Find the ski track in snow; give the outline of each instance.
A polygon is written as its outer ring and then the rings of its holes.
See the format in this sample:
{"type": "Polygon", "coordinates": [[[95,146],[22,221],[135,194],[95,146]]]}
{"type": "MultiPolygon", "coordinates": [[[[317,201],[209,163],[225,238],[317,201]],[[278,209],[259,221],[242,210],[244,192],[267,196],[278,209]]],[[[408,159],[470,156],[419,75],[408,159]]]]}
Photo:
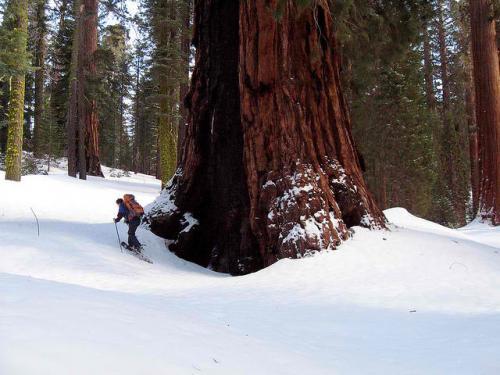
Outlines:
{"type": "MultiPolygon", "coordinates": [[[[56,169],[50,176],[24,176],[22,183],[4,182],[4,173],[0,171],[0,374],[375,374],[500,374],[500,230],[475,222],[457,231],[417,218],[401,208],[386,210],[391,231],[370,231],[355,227],[355,236],[336,250],[297,260],[283,260],[260,272],[242,277],[218,274],[182,260],[166,250],[164,241],[141,228],[137,236],[145,245],[145,254],[155,262],[151,265],[120,251],[112,218],[116,215],[115,198],[131,192],[144,207],[159,195],[160,183],[146,175],[81,181],[64,176],[64,171],[56,169]],[[40,221],[40,238],[31,209],[35,211],[40,221]]],[[[121,239],[126,240],[126,226],[122,222],[119,226],[121,239]]]]}

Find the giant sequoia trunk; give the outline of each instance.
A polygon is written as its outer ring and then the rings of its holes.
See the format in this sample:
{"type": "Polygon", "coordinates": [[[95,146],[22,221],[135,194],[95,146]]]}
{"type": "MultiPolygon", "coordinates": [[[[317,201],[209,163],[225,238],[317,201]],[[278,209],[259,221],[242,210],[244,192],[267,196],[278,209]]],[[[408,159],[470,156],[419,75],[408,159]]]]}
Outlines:
{"type": "Polygon", "coordinates": [[[471,22],[471,32],[473,59],[476,113],[479,140],[480,166],[481,181],[480,186],[480,213],[483,218],[490,219],[494,225],[500,225],[500,80],[499,61],[496,40],[495,23],[491,16],[490,0],[470,0],[471,22]]]}
{"type": "Polygon", "coordinates": [[[96,102],[91,91],[91,82],[96,75],[95,53],[97,49],[97,28],[98,0],[78,0],[76,4],[77,24],[73,44],[72,66],[68,120],[68,175],[75,176],[78,169],[80,178],[85,179],[87,174],[95,176],[103,176],[101,169],[99,157],[99,125],[96,102]]]}
{"type": "Polygon", "coordinates": [[[319,1],[315,7],[299,10],[292,1],[287,1],[280,21],[273,16],[277,1],[255,0],[228,1],[220,0],[196,1],[194,42],[197,48],[196,64],[187,101],[190,117],[179,170],[150,211],[151,229],[156,233],[171,240],[170,249],[182,257],[219,271],[237,274],[251,272],[271,264],[281,258],[295,258],[320,249],[333,249],[349,236],[348,228],[355,225],[374,227],[384,226],[384,218],[366,188],[350,131],[349,119],[340,86],[338,53],[332,27],[333,23],[327,1],[319,1]]]}

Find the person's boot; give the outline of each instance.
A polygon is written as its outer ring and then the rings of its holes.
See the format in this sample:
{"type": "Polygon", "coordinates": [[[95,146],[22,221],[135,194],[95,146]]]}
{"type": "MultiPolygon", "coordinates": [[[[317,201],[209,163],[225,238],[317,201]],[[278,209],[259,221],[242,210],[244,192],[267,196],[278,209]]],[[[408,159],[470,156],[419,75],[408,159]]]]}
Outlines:
{"type": "Polygon", "coordinates": [[[137,253],[141,252],[139,251],[141,250],[136,247],[136,246],[129,243],[129,249],[134,252],[137,253]]]}

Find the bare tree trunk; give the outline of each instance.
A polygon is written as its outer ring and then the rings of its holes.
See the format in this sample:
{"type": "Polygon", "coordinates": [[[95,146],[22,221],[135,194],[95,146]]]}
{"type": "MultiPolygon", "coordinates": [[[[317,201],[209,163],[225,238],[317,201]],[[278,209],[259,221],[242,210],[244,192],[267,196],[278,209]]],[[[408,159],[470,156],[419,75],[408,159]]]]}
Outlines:
{"type": "Polygon", "coordinates": [[[438,3],[438,23],[437,21],[438,29],[439,52],[440,58],[440,72],[442,84],[443,108],[443,124],[445,129],[450,127],[449,121],[449,117],[450,91],[450,86],[448,68],[448,56],[445,31],[443,9],[443,1],[439,0],[438,3]]]}
{"type": "MultiPolygon", "coordinates": [[[[0,92],[2,92],[2,95],[0,95],[0,107],[4,108],[4,109],[8,107],[8,101],[9,83],[6,79],[5,81],[0,81],[0,92]]],[[[7,127],[0,127],[0,153],[6,153],[7,137],[7,127]]],[[[0,121],[5,122],[7,121],[7,114],[5,110],[0,112],[0,121]]],[[[0,26],[1,27],[4,25],[0,26]]]]}
{"type": "Polygon", "coordinates": [[[78,79],[79,46],[81,42],[81,35],[84,5],[81,0],[75,0],[74,7],[76,22],[73,38],[72,48],[69,95],[67,121],[68,165],[68,175],[72,177],[76,177],[78,170],[78,143],[79,145],[78,136],[79,123],[78,88],[79,84],[78,79]]]}
{"type": "Polygon", "coordinates": [[[95,176],[103,176],[100,165],[99,156],[99,127],[96,103],[90,89],[90,84],[96,75],[96,68],[94,55],[97,48],[97,24],[98,0],[79,0],[76,5],[77,22],[73,44],[72,67],[68,121],[68,175],[75,176],[78,169],[79,179],[86,179],[87,174],[95,176]]]}
{"type": "Polygon", "coordinates": [[[39,0],[36,7],[37,33],[35,62],[37,69],[35,73],[35,105],[34,124],[33,145],[34,157],[40,157],[42,153],[42,129],[45,103],[44,102],[45,93],[44,89],[45,79],[45,63],[47,47],[46,42],[46,36],[47,32],[45,11],[46,1],[39,0]]]}
{"type": "Polygon", "coordinates": [[[465,57],[466,80],[465,85],[465,93],[466,109],[468,129],[469,149],[470,173],[470,179],[472,195],[472,210],[475,216],[478,214],[479,206],[479,196],[480,174],[479,158],[478,137],[477,123],[476,122],[474,88],[471,56],[470,55],[470,39],[466,43],[468,52],[465,57]]]}
{"type": "Polygon", "coordinates": [[[141,125],[139,121],[140,115],[139,116],[140,107],[139,109],[140,96],[139,96],[141,73],[141,67],[140,58],[141,57],[137,56],[135,66],[135,86],[134,109],[134,128],[133,151],[132,153],[133,157],[133,166],[132,168],[135,173],[139,172],[144,173],[142,169],[142,165],[140,161],[141,154],[139,150],[139,146],[142,141],[142,133],[140,129],[141,125]]]}
{"type": "Polygon", "coordinates": [[[177,166],[179,115],[178,111],[180,82],[179,77],[180,59],[180,37],[178,33],[178,19],[179,15],[176,2],[171,0],[164,2],[163,15],[164,19],[157,21],[159,26],[156,30],[158,37],[158,50],[160,63],[158,67],[159,77],[159,105],[160,109],[158,135],[159,135],[160,167],[160,174],[163,187],[169,181],[176,171],[177,166]]]}
{"type": "Polygon", "coordinates": [[[97,44],[98,0],[84,0],[85,7],[82,25],[82,42],[79,46],[79,55],[81,63],[81,73],[84,77],[81,94],[84,94],[80,98],[83,111],[81,118],[84,120],[85,134],[85,144],[86,170],[89,175],[94,176],[103,176],[101,169],[99,157],[99,122],[96,101],[90,91],[89,83],[96,77],[96,72],[95,53],[97,49],[97,44]]]}
{"type": "Polygon", "coordinates": [[[436,101],[434,91],[433,68],[432,53],[428,28],[427,22],[424,27],[423,34],[424,60],[424,74],[425,80],[426,98],[428,107],[433,111],[435,110],[436,106],[436,101]]]}
{"type": "Polygon", "coordinates": [[[182,23],[181,48],[181,60],[183,75],[184,77],[181,82],[179,91],[180,99],[180,112],[178,138],[178,162],[180,162],[182,151],[183,142],[185,137],[187,121],[188,121],[188,112],[183,103],[186,96],[189,90],[189,67],[191,54],[190,51],[192,34],[191,29],[192,0],[183,0],[182,13],[181,11],[182,23]]]}
{"type": "Polygon", "coordinates": [[[500,225],[500,110],[500,72],[496,36],[495,23],[491,16],[491,2],[487,0],[470,0],[471,24],[471,34],[473,58],[475,92],[476,116],[479,134],[480,171],[481,175],[480,192],[480,215],[485,219],[489,219],[495,225],[500,225]]]}
{"type": "Polygon", "coordinates": [[[269,265],[282,258],[295,258],[317,250],[334,248],[349,236],[348,228],[356,224],[371,227],[384,226],[385,220],[366,188],[350,131],[349,118],[340,86],[339,63],[328,2],[322,1],[300,12],[293,1],[286,1],[286,10],[278,23],[272,10],[277,6],[277,1],[255,0],[228,1],[216,0],[196,1],[194,42],[197,49],[196,64],[187,101],[190,117],[179,173],[163,193],[173,203],[167,211],[160,204],[151,210],[151,227],[154,232],[172,240],[171,249],[184,258],[216,270],[235,274],[248,273],[269,265]]]}
{"type": "MultiPolygon", "coordinates": [[[[5,164],[5,179],[13,181],[21,181],[21,173],[24,115],[25,89],[25,74],[17,74],[10,78],[10,86],[8,112],[8,122],[7,145],[5,164]]],[[[16,56],[20,64],[25,57],[25,53],[27,46],[28,12],[28,4],[27,0],[16,0],[16,2],[12,2],[7,5],[14,19],[13,27],[19,31],[19,36],[15,39],[15,44],[10,52],[16,56]]]]}

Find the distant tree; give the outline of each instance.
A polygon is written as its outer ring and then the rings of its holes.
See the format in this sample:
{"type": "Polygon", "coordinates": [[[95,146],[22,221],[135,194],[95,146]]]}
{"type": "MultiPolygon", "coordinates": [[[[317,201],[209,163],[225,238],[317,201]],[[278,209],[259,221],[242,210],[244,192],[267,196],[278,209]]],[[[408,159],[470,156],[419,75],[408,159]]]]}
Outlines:
{"type": "Polygon", "coordinates": [[[500,153],[499,149],[500,141],[500,71],[494,13],[491,0],[470,0],[469,4],[470,10],[473,65],[475,92],[476,115],[479,134],[480,169],[481,181],[479,194],[480,198],[479,213],[482,218],[490,220],[495,225],[500,225],[500,153]]]}
{"type": "Polygon", "coordinates": [[[55,9],[53,14],[55,26],[55,31],[51,38],[51,42],[48,55],[51,64],[48,70],[49,78],[49,103],[47,107],[48,126],[47,131],[48,142],[46,144],[48,153],[57,156],[63,156],[67,143],[67,136],[66,129],[70,82],[71,62],[73,38],[75,28],[75,0],[61,0],[55,9]]]}
{"type": "Polygon", "coordinates": [[[47,46],[47,41],[46,0],[37,0],[35,4],[36,13],[35,42],[35,61],[34,65],[36,69],[35,74],[35,112],[34,121],[33,144],[34,157],[41,157],[43,149],[43,133],[45,105],[45,89],[47,46]]]}
{"type": "Polygon", "coordinates": [[[127,49],[127,30],[122,24],[106,26],[102,40],[102,44],[98,56],[98,75],[96,85],[96,96],[100,118],[100,147],[102,151],[101,158],[106,165],[122,168],[127,170],[132,168],[131,134],[128,124],[129,107],[127,102],[131,97],[130,93],[132,84],[132,78],[130,72],[131,56],[127,49]]]}
{"type": "Polygon", "coordinates": [[[68,123],[68,175],[75,176],[78,169],[79,178],[86,179],[87,174],[95,176],[103,176],[101,169],[99,157],[99,122],[96,101],[91,90],[90,82],[95,81],[96,71],[95,53],[97,48],[98,0],[78,0],[76,4],[76,12],[77,22],[74,34],[73,44],[72,67],[70,83],[70,93],[68,123]]]}
{"type": "Polygon", "coordinates": [[[190,31],[189,22],[191,5],[191,0],[145,0],[144,4],[146,16],[145,21],[148,27],[154,45],[153,52],[153,75],[157,88],[157,101],[159,106],[158,121],[158,174],[164,185],[173,175],[177,166],[178,140],[180,124],[185,123],[186,113],[182,111],[181,97],[185,96],[189,62],[189,55],[187,41],[190,31]]]}
{"type": "Polygon", "coordinates": [[[146,40],[136,40],[133,62],[134,78],[134,85],[133,110],[132,115],[134,127],[133,128],[133,153],[134,171],[149,174],[156,174],[157,166],[156,160],[157,150],[157,114],[159,110],[157,103],[154,99],[157,91],[152,74],[151,59],[148,58],[151,46],[146,40]]]}

